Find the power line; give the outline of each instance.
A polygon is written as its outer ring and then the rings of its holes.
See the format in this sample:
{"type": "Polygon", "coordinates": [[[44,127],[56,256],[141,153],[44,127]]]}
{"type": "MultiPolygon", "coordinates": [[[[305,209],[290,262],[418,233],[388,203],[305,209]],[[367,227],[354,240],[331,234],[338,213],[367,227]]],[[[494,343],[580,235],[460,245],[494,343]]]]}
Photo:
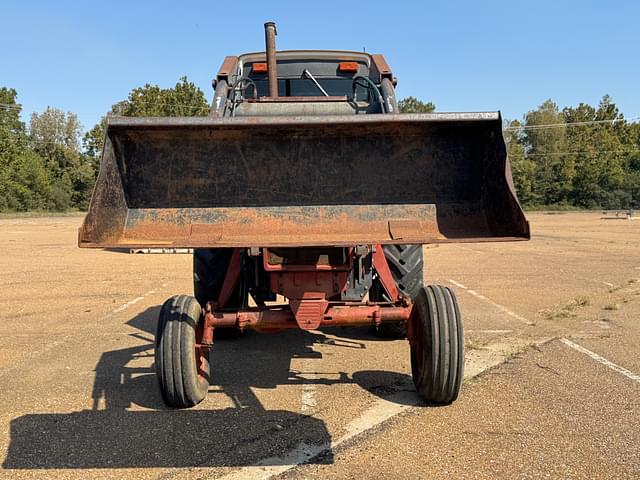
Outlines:
{"type": "Polygon", "coordinates": [[[515,127],[507,127],[503,128],[504,131],[519,130],[530,130],[565,127],[584,126],[588,125],[601,124],[610,124],[612,125],[616,123],[627,122],[634,120],[640,119],[640,115],[635,117],[631,117],[627,119],[598,120],[590,121],[574,122],[570,122],[550,124],[531,125],[529,126],[523,125],[515,127]]]}
{"type": "MultiPolygon", "coordinates": [[[[612,126],[617,123],[630,122],[636,120],[640,120],[640,116],[636,116],[623,119],[599,120],[575,122],[556,123],[552,124],[524,125],[509,127],[504,127],[502,131],[531,130],[570,127],[594,125],[601,124],[611,124],[612,126]]],[[[186,104],[179,104],[159,102],[142,102],[143,107],[154,107],[165,106],[186,109],[190,109],[193,111],[207,111],[211,108],[208,106],[197,106],[186,104]]],[[[0,103],[0,109],[11,110],[11,109],[22,110],[22,105],[6,104],[0,103]]],[[[107,115],[118,115],[113,112],[108,112],[107,115]]]]}
{"type": "MultiPolygon", "coordinates": [[[[210,105],[204,106],[197,106],[185,104],[177,104],[161,103],[157,103],[143,102],[142,105],[146,107],[167,106],[173,107],[186,108],[194,110],[203,110],[210,111],[210,105]]],[[[108,112],[107,115],[113,115],[118,116],[118,114],[113,112],[108,112]]]]}
{"type": "Polygon", "coordinates": [[[6,104],[0,103],[0,109],[9,110],[14,109],[21,110],[23,106],[19,105],[11,104],[6,104]]]}
{"type": "MultiPolygon", "coordinates": [[[[209,111],[210,107],[209,105],[205,106],[197,106],[186,104],[157,103],[153,102],[140,102],[145,107],[166,106],[184,108],[195,110],[203,110],[209,111]]],[[[13,109],[16,110],[22,110],[22,105],[6,104],[0,103],[0,109],[9,110],[13,109]]],[[[107,115],[116,115],[112,112],[108,112],[107,115]]]]}
{"type": "MultiPolygon", "coordinates": [[[[198,106],[187,104],[179,104],[160,102],[140,102],[135,104],[141,104],[147,106],[166,106],[183,107],[197,109],[209,109],[210,107],[209,105],[205,106],[198,106]]],[[[22,109],[22,104],[8,104],[0,103],[0,108],[7,109],[22,109]]]]}
{"type": "Polygon", "coordinates": [[[540,153],[528,153],[508,155],[512,158],[519,157],[536,157],[559,156],[569,155],[592,154],[631,154],[640,152],[640,149],[636,148],[635,149],[613,150],[593,150],[571,151],[562,152],[540,153]]]}

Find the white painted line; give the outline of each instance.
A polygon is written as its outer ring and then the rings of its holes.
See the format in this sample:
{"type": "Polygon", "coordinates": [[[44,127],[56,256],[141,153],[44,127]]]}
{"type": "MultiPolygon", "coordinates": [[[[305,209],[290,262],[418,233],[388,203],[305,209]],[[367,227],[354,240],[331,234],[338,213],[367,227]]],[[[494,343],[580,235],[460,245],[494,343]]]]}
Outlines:
{"type": "MultiPolygon", "coordinates": [[[[146,297],[154,294],[157,292],[155,288],[141,295],[121,305],[115,309],[110,312],[105,318],[109,317],[116,314],[141,301],[146,297]]],[[[166,284],[162,284],[162,288],[166,286],[166,284]]]]}
{"type": "Polygon", "coordinates": [[[517,314],[506,307],[497,303],[483,295],[469,288],[454,280],[450,279],[448,281],[454,285],[460,288],[466,290],[470,294],[481,300],[482,300],[492,305],[504,313],[530,326],[536,325],[535,323],[530,321],[522,316],[517,314]]]}
{"type": "Polygon", "coordinates": [[[267,480],[294,468],[324,453],[332,450],[362,433],[378,425],[400,413],[410,407],[419,404],[420,401],[416,395],[408,392],[401,392],[382,399],[378,399],[375,404],[347,426],[345,434],[334,441],[318,445],[309,445],[301,442],[296,448],[282,456],[265,459],[254,466],[245,467],[219,478],[223,480],[267,480]]]}
{"type": "Polygon", "coordinates": [[[623,375],[639,383],[640,383],[640,376],[628,370],[585,348],[565,338],[561,338],[560,341],[566,345],[588,356],[602,364],[623,375]]]}
{"type": "MultiPolygon", "coordinates": [[[[322,360],[323,356],[321,354],[318,358],[303,358],[301,361],[301,367],[298,375],[302,380],[301,391],[301,405],[300,412],[306,415],[314,415],[317,406],[316,393],[316,384],[318,376],[317,371],[322,360]]],[[[314,350],[314,345],[312,344],[309,349],[314,350]]]]}
{"type": "Polygon", "coordinates": [[[448,281],[454,285],[458,287],[466,290],[467,288],[467,287],[460,283],[454,280],[450,279],[448,281]]]}
{"type": "Polygon", "coordinates": [[[486,255],[487,253],[487,252],[479,250],[474,249],[470,247],[466,246],[462,244],[457,244],[456,246],[457,248],[461,248],[466,250],[471,251],[478,254],[486,255]]]}
{"type": "Polygon", "coordinates": [[[506,307],[497,303],[481,294],[478,293],[473,290],[469,289],[467,291],[472,295],[490,304],[499,309],[499,310],[528,325],[535,325],[535,323],[531,322],[525,318],[517,314],[506,307]]]}
{"type": "Polygon", "coordinates": [[[579,275],[569,271],[561,269],[557,270],[561,273],[564,273],[580,279],[596,283],[605,285],[610,288],[612,288],[616,287],[616,285],[612,283],[598,279],[591,278],[579,275]]]}
{"type": "Polygon", "coordinates": [[[307,414],[313,411],[317,405],[316,396],[315,398],[316,389],[316,385],[312,383],[308,383],[304,382],[302,386],[301,411],[303,414],[307,414]]]}
{"type": "Polygon", "coordinates": [[[482,333],[497,334],[501,334],[512,333],[513,331],[514,330],[508,329],[485,329],[477,330],[469,329],[465,329],[465,333],[482,333]]]}
{"type": "MultiPolygon", "coordinates": [[[[74,339],[78,338],[81,334],[75,334],[71,335],[65,335],[61,340],[52,342],[47,342],[38,350],[34,350],[31,354],[17,360],[18,361],[8,368],[0,372],[0,378],[4,377],[10,372],[22,367],[24,363],[37,355],[41,355],[57,347],[65,344],[74,339]]],[[[98,319],[93,323],[98,323],[102,321],[107,320],[119,313],[136,304],[148,296],[156,293],[157,289],[153,289],[140,296],[135,298],[121,305],[98,319]]],[[[168,283],[163,283],[162,288],[166,287],[168,283]]],[[[112,335],[108,331],[105,335],[112,335]]]]}
{"type": "Polygon", "coordinates": [[[116,314],[122,311],[144,299],[144,296],[140,296],[133,299],[118,307],[111,312],[111,315],[116,314]]]}

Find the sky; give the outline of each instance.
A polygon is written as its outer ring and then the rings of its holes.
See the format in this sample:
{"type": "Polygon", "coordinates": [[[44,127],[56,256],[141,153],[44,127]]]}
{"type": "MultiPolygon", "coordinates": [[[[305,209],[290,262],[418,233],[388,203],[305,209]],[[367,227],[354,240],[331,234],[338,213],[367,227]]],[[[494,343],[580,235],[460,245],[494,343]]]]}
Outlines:
{"type": "Polygon", "coordinates": [[[526,2],[489,0],[433,2],[429,1],[262,1],[244,0],[236,2],[193,1],[52,1],[2,0],[0,38],[0,85],[17,89],[23,120],[49,106],[76,113],[87,131],[117,102],[126,99],[130,90],[148,83],[171,88],[183,74],[196,83],[211,101],[211,81],[225,55],[264,50],[263,22],[277,22],[277,49],[342,49],[384,54],[398,81],[397,98],[412,96],[435,103],[438,111],[480,111],[501,110],[505,118],[516,119],[551,97],[561,107],[585,102],[595,105],[604,94],[610,94],[627,118],[640,116],[640,0],[538,0],[526,2]]]}

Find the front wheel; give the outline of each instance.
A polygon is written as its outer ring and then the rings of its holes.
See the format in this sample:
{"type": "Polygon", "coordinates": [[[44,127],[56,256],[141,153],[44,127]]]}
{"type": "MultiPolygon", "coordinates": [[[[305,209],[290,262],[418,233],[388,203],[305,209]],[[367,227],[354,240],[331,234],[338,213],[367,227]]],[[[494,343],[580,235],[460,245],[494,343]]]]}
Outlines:
{"type": "Polygon", "coordinates": [[[464,339],[462,322],[455,293],[447,287],[436,285],[431,285],[421,289],[415,299],[409,322],[409,339],[410,343],[412,376],[417,391],[428,403],[443,405],[452,403],[458,396],[463,377],[464,359],[464,339]]]}
{"type": "Polygon", "coordinates": [[[155,345],[155,360],[156,372],[162,397],[168,406],[176,408],[186,408],[196,405],[204,399],[207,393],[209,384],[209,366],[208,351],[197,345],[200,338],[196,338],[203,329],[197,327],[202,320],[202,310],[196,298],[184,295],[170,297],[162,306],[158,321],[155,345]]]}

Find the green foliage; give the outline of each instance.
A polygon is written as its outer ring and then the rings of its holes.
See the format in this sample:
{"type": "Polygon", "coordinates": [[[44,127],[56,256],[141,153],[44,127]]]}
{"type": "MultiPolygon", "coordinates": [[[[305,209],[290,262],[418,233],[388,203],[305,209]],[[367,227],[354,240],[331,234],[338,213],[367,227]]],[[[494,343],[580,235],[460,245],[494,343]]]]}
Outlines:
{"type": "Polygon", "coordinates": [[[58,109],[48,107],[42,114],[32,113],[29,130],[30,143],[32,150],[42,157],[51,173],[57,178],[61,177],[64,173],[78,166],[80,157],[79,140],[82,128],[77,119],[76,115],[70,112],[66,114],[58,109]]]}
{"type": "Polygon", "coordinates": [[[87,209],[96,174],[95,165],[92,158],[80,152],[80,140],[82,128],[75,114],[48,107],[45,111],[40,114],[34,113],[31,117],[29,132],[31,150],[43,160],[51,178],[51,192],[49,196],[48,208],[54,210],[64,210],[69,208],[80,209],[87,209]]]}
{"type": "Polygon", "coordinates": [[[398,107],[401,113],[429,113],[434,112],[436,108],[435,104],[428,102],[426,103],[421,101],[414,97],[410,96],[398,101],[398,107]]]}
{"type": "Polygon", "coordinates": [[[4,105],[0,110],[0,211],[13,210],[29,210],[46,208],[51,188],[49,175],[41,158],[36,154],[28,149],[28,137],[24,123],[19,120],[21,107],[17,102],[17,95],[16,90],[2,87],[0,91],[0,103],[4,105]]]}
{"type": "MultiPolygon", "coordinates": [[[[99,166],[104,140],[106,117],[81,137],[82,128],[75,114],[48,107],[44,112],[32,114],[28,131],[20,118],[21,107],[17,102],[16,90],[2,87],[0,91],[0,104],[4,105],[0,110],[0,211],[16,211],[39,210],[63,211],[70,209],[87,210],[99,166]]],[[[208,115],[209,107],[203,92],[193,83],[182,77],[175,87],[164,89],[149,84],[132,90],[127,99],[112,106],[108,115],[143,116],[185,116],[208,115]]]]}
{"type": "Polygon", "coordinates": [[[640,208],[640,125],[626,122],[609,96],[605,95],[597,107],[582,103],[575,107],[566,107],[560,111],[557,105],[549,100],[525,115],[524,125],[513,123],[514,128],[505,131],[505,137],[508,142],[514,180],[521,202],[526,206],[563,205],[587,208],[640,208]]]}
{"type": "Polygon", "coordinates": [[[41,158],[31,150],[24,150],[13,158],[10,174],[3,177],[1,183],[3,187],[1,199],[0,210],[7,210],[24,211],[31,210],[43,210],[48,207],[51,190],[51,180],[48,172],[41,158]]]}
{"type": "Polygon", "coordinates": [[[182,77],[178,83],[173,88],[163,89],[156,85],[147,84],[143,87],[132,90],[127,100],[118,105],[119,114],[126,116],[207,116],[210,108],[202,91],[193,83],[188,81],[186,77],[182,77]]]}
{"type": "Polygon", "coordinates": [[[528,204],[535,203],[534,188],[535,163],[526,157],[523,144],[523,134],[522,125],[519,121],[515,120],[507,124],[509,128],[504,134],[514,182],[519,200],[524,204],[528,204]]]}
{"type": "Polygon", "coordinates": [[[526,158],[534,162],[533,178],[532,199],[535,203],[546,204],[558,204],[566,202],[572,178],[574,174],[572,162],[565,157],[566,147],[566,128],[562,126],[564,119],[556,104],[552,100],[547,100],[535,110],[528,112],[525,116],[524,134],[522,138],[526,153],[526,158]],[[550,125],[561,125],[556,127],[546,128],[550,125]]]}
{"type": "MultiPolygon", "coordinates": [[[[188,81],[187,77],[181,77],[174,87],[163,89],[156,85],[147,84],[142,87],[133,89],[127,99],[112,106],[107,115],[128,116],[205,116],[209,115],[210,107],[203,92],[192,82],[188,81]]],[[[103,117],[95,126],[83,136],[83,145],[86,152],[98,165],[104,141],[104,133],[106,125],[106,117],[103,117]]]]}
{"type": "MultiPolygon", "coordinates": [[[[607,208],[628,207],[629,199],[622,189],[625,177],[623,153],[623,146],[620,136],[622,132],[620,127],[625,128],[621,122],[610,124],[601,124],[581,125],[571,128],[567,133],[568,142],[574,152],[572,156],[576,167],[576,173],[573,183],[572,199],[574,204],[585,207],[592,207],[601,206],[607,208]]],[[[604,96],[597,109],[581,103],[577,108],[565,108],[563,112],[568,122],[589,122],[607,120],[623,120],[617,108],[611,101],[610,97],[604,96]]]]}
{"type": "MultiPolygon", "coordinates": [[[[640,124],[626,122],[610,96],[604,96],[597,107],[582,103],[575,107],[560,108],[551,99],[524,115],[523,121],[506,122],[504,134],[514,182],[521,204],[530,207],[552,206],[556,208],[640,208],[640,124]]],[[[0,163],[0,211],[87,209],[100,162],[107,116],[84,134],[75,114],[52,108],[32,115],[28,130],[20,118],[21,107],[14,89],[2,87],[0,91],[0,163]]],[[[209,107],[203,92],[184,76],[174,87],[165,89],[149,84],[132,90],[127,99],[114,104],[107,115],[142,116],[208,116],[209,107]]],[[[436,110],[433,103],[408,97],[398,102],[402,113],[428,113],[436,110]]]]}

